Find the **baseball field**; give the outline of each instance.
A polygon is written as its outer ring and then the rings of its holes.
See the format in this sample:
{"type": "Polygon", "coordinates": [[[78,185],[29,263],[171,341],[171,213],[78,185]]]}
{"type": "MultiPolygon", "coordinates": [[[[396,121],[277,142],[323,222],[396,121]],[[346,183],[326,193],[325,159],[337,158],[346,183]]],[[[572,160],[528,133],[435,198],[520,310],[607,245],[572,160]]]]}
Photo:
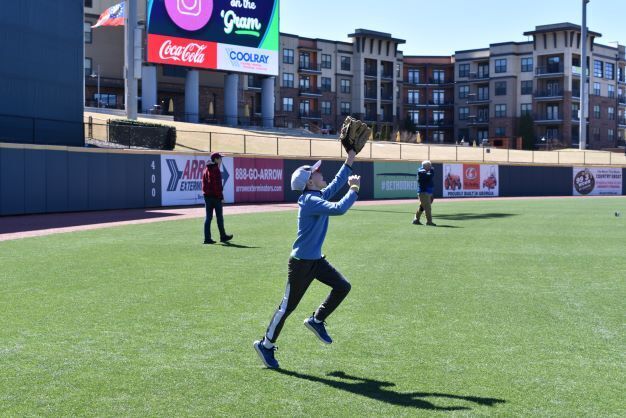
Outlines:
{"type": "Polygon", "coordinates": [[[251,416],[284,417],[315,416],[505,416],[626,417],[626,197],[465,201],[434,201],[435,227],[410,225],[415,203],[354,207],[344,216],[332,218],[324,249],[327,259],[352,282],[352,292],[328,321],[327,328],[335,342],[324,347],[302,323],[325,297],[328,288],[316,281],[287,322],[278,343],[279,371],[264,369],[251,343],[261,337],[284,292],[287,259],[296,231],[296,211],[228,215],[225,226],[236,235],[232,245],[202,245],[202,218],[124,226],[0,242],[0,416],[251,416]]]}

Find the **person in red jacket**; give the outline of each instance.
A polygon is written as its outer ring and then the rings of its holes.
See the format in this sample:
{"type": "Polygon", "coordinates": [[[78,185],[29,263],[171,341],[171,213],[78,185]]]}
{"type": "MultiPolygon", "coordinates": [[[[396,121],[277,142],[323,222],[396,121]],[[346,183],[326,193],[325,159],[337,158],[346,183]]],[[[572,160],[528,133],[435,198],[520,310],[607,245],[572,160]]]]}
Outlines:
{"type": "Polygon", "coordinates": [[[211,162],[207,164],[203,172],[202,183],[202,190],[204,195],[206,214],[204,225],[204,244],[213,244],[217,241],[212,240],[210,227],[213,216],[213,210],[215,210],[220,237],[220,242],[229,242],[234,236],[226,234],[224,227],[223,214],[223,189],[221,173],[220,169],[222,161],[222,157],[219,153],[215,152],[210,155],[211,162]]]}

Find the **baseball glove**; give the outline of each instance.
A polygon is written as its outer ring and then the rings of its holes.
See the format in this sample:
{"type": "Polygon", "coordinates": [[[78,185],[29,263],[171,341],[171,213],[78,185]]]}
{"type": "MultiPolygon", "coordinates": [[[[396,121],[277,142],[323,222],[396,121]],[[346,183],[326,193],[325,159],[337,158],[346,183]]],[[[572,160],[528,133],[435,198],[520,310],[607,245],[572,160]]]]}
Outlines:
{"type": "Polygon", "coordinates": [[[369,138],[372,130],[365,123],[349,116],[345,119],[340,132],[339,139],[346,152],[353,150],[358,154],[365,145],[369,138]]]}

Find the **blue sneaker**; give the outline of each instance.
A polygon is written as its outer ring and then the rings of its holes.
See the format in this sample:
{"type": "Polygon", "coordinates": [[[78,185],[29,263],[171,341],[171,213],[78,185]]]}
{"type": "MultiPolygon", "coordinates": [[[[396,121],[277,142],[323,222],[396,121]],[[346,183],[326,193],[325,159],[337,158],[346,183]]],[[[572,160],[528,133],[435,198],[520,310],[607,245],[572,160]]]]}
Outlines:
{"type": "Polygon", "coordinates": [[[265,366],[272,369],[279,368],[279,364],[274,357],[274,352],[278,348],[274,347],[270,349],[266,348],[262,343],[263,339],[254,342],[253,345],[258,354],[265,366]]]}
{"type": "Polygon", "coordinates": [[[328,334],[325,328],[325,322],[316,323],[313,315],[304,321],[304,325],[316,335],[323,343],[328,344],[332,344],[332,338],[328,334]]]}

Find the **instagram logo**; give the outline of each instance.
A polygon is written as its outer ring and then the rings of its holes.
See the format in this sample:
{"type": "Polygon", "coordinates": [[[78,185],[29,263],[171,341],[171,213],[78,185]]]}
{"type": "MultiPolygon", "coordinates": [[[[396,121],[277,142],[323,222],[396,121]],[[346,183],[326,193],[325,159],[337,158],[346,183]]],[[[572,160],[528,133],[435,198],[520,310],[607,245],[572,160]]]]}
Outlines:
{"type": "Polygon", "coordinates": [[[165,0],[165,4],[168,15],[177,26],[188,31],[194,31],[200,29],[206,25],[210,19],[213,7],[213,0],[165,0]]]}

